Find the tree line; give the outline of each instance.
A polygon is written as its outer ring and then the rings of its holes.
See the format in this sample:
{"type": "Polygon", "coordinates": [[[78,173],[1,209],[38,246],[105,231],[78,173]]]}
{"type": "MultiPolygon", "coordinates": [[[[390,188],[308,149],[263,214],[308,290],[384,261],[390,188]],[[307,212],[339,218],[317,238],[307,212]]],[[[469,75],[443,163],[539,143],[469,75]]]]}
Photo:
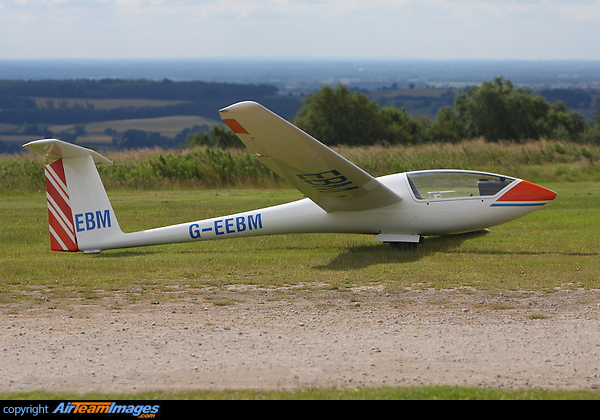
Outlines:
{"type": "Polygon", "coordinates": [[[146,118],[176,115],[195,115],[213,118],[218,117],[218,109],[240,100],[251,98],[278,105],[287,118],[297,112],[298,100],[277,94],[279,89],[271,85],[236,84],[198,81],[181,81],[176,82],[166,79],[162,81],[140,80],[105,79],[97,80],[75,79],[73,80],[42,80],[38,81],[0,80],[0,122],[13,125],[34,124],[58,125],[63,124],[82,124],[101,121],[146,118]],[[102,99],[140,99],[185,101],[187,102],[164,106],[117,107],[110,109],[95,109],[91,102],[84,105],[78,104],[69,106],[59,98],[102,99]],[[34,97],[54,98],[45,107],[37,107],[34,97]]]}
{"type": "Polygon", "coordinates": [[[328,145],[342,144],[355,145],[378,144],[416,144],[430,142],[457,142],[465,139],[482,138],[496,142],[501,140],[516,141],[534,140],[543,138],[600,144],[600,109],[593,123],[587,123],[580,113],[570,110],[562,102],[550,103],[544,97],[529,90],[515,87],[510,80],[499,77],[484,83],[456,96],[453,106],[442,107],[433,119],[426,117],[413,117],[400,108],[390,107],[380,107],[360,92],[354,92],[345,86],[325,87],[307,97],[294,120],[296,125],[328,145]]]}
{"type": "MultiPolygon", "coordinates": [[[[593,122],[587,123],[581,114],[568,108],[562,101],[551,103],[544,97],[529,90],[515,87],[510,80],[497,76],[493,81],[486,82],[456,96],[453,105],[442,107],[433,119],[425,116],[411,116],[404,109],[391,106],[379,106],[377,102],[368,99],[366,94],[342,85],[336,87],[326,86],[307,96],[292,123],[327,145],[346,145],[355,146],[379,144],[389,145],[398,144],[419,144],[435,142],[445,142],[456,143],[467,139],[482,138],[491,142],[505,141],[518,142],[543,139],[562,140],[600,145],[600,107],[593,122]]],[[[232,134],[224,129],[189,135],[188,145],[200,144],[208,146],[243,147],[232,134]]]]}
{"type": "Polygon", "coordinates": [[[107,78],[105,79],[40,80],[0,80],[0,98],[7,97],[42,97],[65,98],[114,99],[146,99],[169,100],[182,100],[195,101],[208,98],[224,100],[236,98],[241,95],[266,96],[277,94],[277,87],[270,85],[239,84],[197,81],[179,81],[175,82],[169,79],[157,81],[143,79],[133,80],[107,78]]]}

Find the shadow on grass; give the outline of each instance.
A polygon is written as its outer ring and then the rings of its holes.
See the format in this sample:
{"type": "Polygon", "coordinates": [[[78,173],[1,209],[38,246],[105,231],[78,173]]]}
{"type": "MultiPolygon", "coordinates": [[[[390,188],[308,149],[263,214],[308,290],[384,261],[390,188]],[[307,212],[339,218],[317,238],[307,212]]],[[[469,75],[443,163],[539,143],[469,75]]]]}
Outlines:
{"type": "Polygon", "coordinates": [[[469,233],[446,236],[434,237],[428,237],[414,249],[406,250],[393,248],[388,244],[377,244],[353,247],[331,260],[327,265],[317,266],[314,268],[324,270],[337,270],[360,269],[372,265],[388,263],[408,263],[417,261],[423,258],[438,252],[449,252],[458,247],[466,240],[486,235],[488,231],[478,231],[469,233]]]}
{"type": "Polygon", "coordinates": [[[135,251],[129,250],[110,250],[104,251],[98,254],[94,255],[95,258],[123,258],[132,257],[147,256],[155,254],[160,253],[160,251],[153,250],[149,250],[144,250],[135,251]]]}
{"type": "Polygon", "coordinates": [[[489,231],[479,231],[462,234],[425,238],[424,243],[418,245],[414,250],[395,249],[387,244],[377,244],[353,247],[331,260],[328,264],[314,268],[324,270],[340,270],[359,269],[373,265],[394,263],[398,264],[415,262],[439,252],[446,253],[458,252],[466,252],[472,254],[501,255],[560,255],[592,257],[600,256],[600,252],[594,248],[584,252],[554,251],[542,251],[538,250],[526,251],[480,250],[471,249],[464,251],[460,248],[464,241],[484,236],[489,231]]]}

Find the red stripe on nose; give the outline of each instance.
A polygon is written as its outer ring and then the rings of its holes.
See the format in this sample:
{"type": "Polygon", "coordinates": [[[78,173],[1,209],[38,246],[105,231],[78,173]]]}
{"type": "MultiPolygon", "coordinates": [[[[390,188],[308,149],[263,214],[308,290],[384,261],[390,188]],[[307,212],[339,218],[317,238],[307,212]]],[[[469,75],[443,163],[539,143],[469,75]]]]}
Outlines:
{"type": "Polygon", "coordinates": [[[500,197],[497,201],[552,201],[557,197],[555,192],[533,183],[526,181],[520,181],[520,182],[500,197]]]}

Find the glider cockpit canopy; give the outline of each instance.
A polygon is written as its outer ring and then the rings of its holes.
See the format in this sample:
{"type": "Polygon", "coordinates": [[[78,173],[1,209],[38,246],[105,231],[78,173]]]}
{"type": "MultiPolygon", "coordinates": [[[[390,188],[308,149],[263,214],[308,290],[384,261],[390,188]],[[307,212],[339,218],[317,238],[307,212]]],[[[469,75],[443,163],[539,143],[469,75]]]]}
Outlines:
{"type": "Polygon", "coordinates": [[[430,170],[428,171],[417,171],[407,173],[407,177],[413,193],[416,199],[421,200],[467,198],[487,196],[495,196],[516,179],[491,173],[456,170],[430,170]]]}

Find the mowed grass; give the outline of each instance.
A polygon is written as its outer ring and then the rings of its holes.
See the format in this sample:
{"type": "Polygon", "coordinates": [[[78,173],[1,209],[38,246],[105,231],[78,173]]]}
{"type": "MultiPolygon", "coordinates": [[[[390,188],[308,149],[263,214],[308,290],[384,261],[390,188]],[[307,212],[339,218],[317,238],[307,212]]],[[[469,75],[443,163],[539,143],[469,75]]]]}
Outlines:
{"type": "MultiPolygon", "coordinates": [[[[317,400],[596,400],[600,399],[600,393],[592,390],[570,391],[533,389],[513,390],[485,388],[444,386],[434,387],[388,387],[374,388],[364,387],[352,389],[304,389],[296,391],[231,390],[219,391],[201,391],[169,392],[159,391],[134,394],[111,394],[93,393],[84,395],[72,394],[57,394],[46,392],[38,392],[7,394],[0,394],[4,398],[8,400],[61,400],[65,401],[102,400],[139,400],[156,401],[152,404],[160,404],[160,400],[317,400]]],[[[168,406],[176,409],[176,403],[168,406]]]]}
{"type": "MultiPolygon", "coordinates": [[[[275,287],[289,285],[345,291],[355,287],[376,285],[390,292],[417,289],[466,287],[489,292],[519,290],[552,292],[559,289],[600,288],[600,237],[598,231],[600,216],[600,183],[561,183],[547,186],[558,192],[558,199],[524,218],[491,229],[490,233],[427,238],[415,251],[401,251],[376,242],[373,236],[346,234],[296,234],[233,239],[105,251],[97,255],[51,252],[49,248],[45,195],[41,193],[17,196],[4,196],[0,205],[0,240],[2,244],[0,298],[5,311],[39,305],[54,307],[120,291],[140,299],[154,300],[165,297],[173,289],[197,290],[207,286],[218,287],[235,284],[275,287]]],[[[229,214],[278,204],[301,198],[298,192],[290,190],[247,190],[163,191],[114,191],[109,193],[122,229],[127,232],[229,214]]]]}

